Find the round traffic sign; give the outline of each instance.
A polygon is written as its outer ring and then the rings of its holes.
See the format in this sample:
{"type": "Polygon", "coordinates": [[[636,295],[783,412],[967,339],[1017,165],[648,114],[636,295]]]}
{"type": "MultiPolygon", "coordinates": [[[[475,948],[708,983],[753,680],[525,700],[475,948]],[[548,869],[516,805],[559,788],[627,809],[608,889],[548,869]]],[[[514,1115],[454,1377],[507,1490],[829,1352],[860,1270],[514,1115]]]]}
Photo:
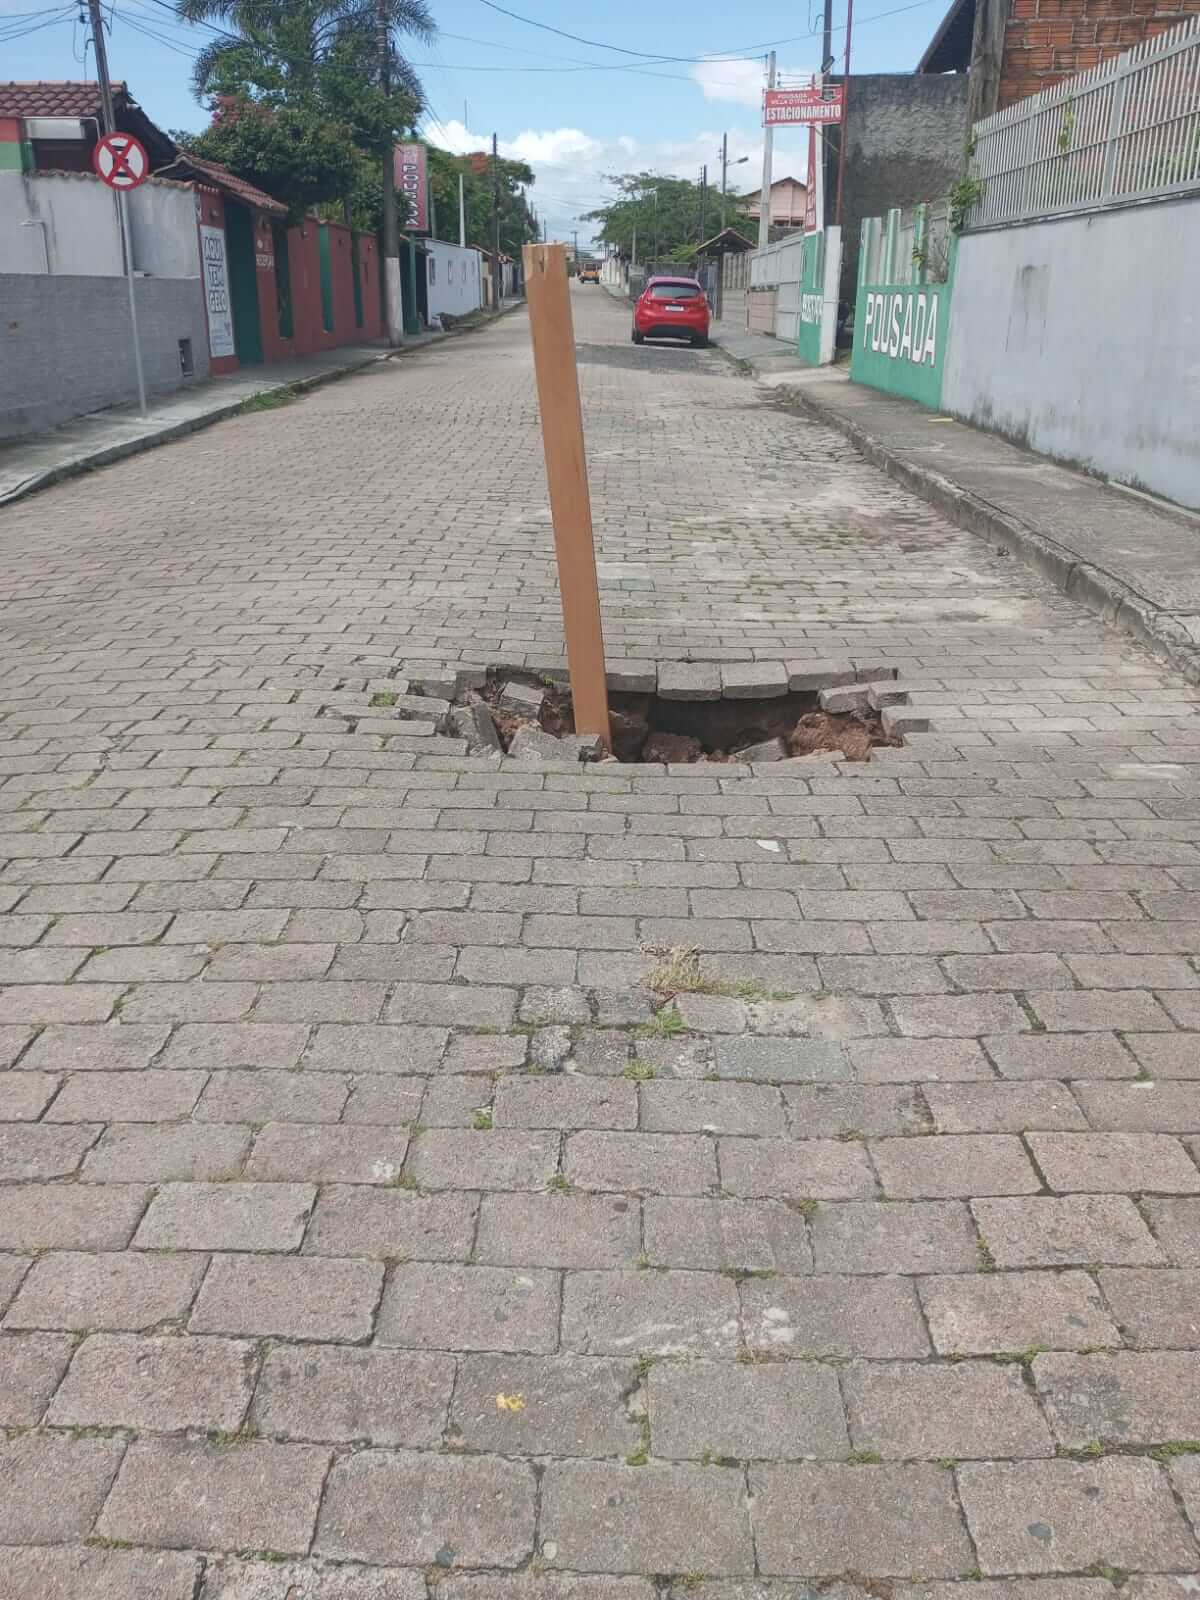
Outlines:
{"type": "Polygon", "coordinates": [[[115,190],[124,191],[138,187],[149,175],[149,159],[146,149],[136,137],[122,132],[113,132],[102,137],[95,146],[92,159],[94,170],[104,183],[115,190]]]}

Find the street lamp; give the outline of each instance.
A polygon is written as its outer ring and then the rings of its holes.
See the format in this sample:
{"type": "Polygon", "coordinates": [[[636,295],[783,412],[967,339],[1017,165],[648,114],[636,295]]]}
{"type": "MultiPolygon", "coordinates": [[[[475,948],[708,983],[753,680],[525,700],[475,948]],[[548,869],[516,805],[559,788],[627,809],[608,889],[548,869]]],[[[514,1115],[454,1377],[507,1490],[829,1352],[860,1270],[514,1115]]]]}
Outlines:
{"type": "Polygon", "coordinates": [[[727,134],[723,134],[720,155],[722,170],[721,201],[721,229],[724,230],[726,223],[727,170],[732,165],[744,164],[750,159],[747,155],[733,161],[729,160],[727,150],[727,134]]]}

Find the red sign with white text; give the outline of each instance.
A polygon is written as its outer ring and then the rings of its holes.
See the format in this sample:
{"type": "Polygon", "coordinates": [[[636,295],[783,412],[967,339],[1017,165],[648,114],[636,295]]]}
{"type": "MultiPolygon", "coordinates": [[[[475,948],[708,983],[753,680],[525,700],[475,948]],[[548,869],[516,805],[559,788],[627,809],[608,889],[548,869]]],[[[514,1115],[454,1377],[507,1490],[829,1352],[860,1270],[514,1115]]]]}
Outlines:
{"type": "Polygon", "coordinates": [[[394,178],[396,190],[405,196],[407,203],[407,219],[402,225],[407,232],[424,233],[429,231],[427,167],[427,148],[421,143],[412,142],[396,145],[394,153],[394,178]]]}
{"type": "Polygon", "coordinates": [[[841,123],[843,116],[844,90],[842,85],[812,86],[790,89],[766,89],[764,96],[763,122],[765,126],[841,123]]]}

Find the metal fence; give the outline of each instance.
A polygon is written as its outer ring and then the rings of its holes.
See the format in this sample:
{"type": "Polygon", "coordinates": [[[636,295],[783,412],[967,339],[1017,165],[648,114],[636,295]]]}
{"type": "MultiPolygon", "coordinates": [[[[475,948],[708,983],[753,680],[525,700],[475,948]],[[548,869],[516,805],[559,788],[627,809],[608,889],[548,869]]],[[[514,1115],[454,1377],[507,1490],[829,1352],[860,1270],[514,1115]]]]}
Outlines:
{"type": "Polygon", "coordinates": [[[982,183],[982,194],[967,216],[968,229],[1098,207],[1113,206],[1200,189],[1200,20],[1200,15],[1082,74],[1022,100],[975,125],[973,172],[982,183]]]}

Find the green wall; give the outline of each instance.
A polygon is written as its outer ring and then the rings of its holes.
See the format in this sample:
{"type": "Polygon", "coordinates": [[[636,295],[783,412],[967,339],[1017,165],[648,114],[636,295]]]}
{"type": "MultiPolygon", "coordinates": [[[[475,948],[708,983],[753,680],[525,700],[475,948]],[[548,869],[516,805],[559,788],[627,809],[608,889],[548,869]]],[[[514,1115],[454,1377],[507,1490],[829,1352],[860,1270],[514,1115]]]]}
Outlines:
{"type": "Polygon", "coordinates": [[[825,259],[825,234],[818,232],[805,235],[801,290],[801,303],[798,348],[799,357],[810,365],[819,365],[821,358],[821,327],[823,312],[824,271],[825,259]]]}
{"type": "MultiPolygon", "coordinates": [[[[850,377],[856,382],[908,398],[934,410],[940,408],[946,352],[949,340],[955,254],[952,243],[946,282],[922,282],[918,261],[896,262],[895,242],[899,213],[890,213],[879,250],[879,219],[864,220],[850,377]],[[880,262],[882,282],[867,282],[873,259],[880,262]]],[[[922,220],[919,216],[915,238],[920,249],[922,220]]]]}

